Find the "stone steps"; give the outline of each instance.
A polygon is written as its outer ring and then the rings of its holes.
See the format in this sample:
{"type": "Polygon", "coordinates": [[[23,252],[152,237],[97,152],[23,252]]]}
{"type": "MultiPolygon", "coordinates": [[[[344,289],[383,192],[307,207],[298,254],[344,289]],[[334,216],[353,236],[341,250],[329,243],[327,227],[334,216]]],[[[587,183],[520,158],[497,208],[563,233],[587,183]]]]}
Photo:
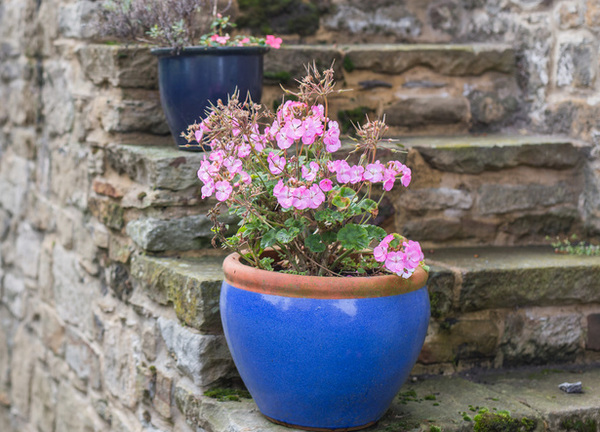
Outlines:
{"type": "MultiPolygon", "coordinates": [[[[279,104],[283,95],[280,84],[295,91],[296,80],[305,76],[305,66],[314,62],[321,70],[333,64],[339,88],[347,91],[331,99],[329,116],[341,121],[344,129],[351,129],[351,122],[362,123],[368,113],[371,117],[385,115],[394,134],[465,133],[469,131],[494,131],[513,128],[520,117],[519,104],[522,98],[515,76],[515,51],[511,46],[498,44],[414,44],[356,45],[290,45],[269,52],[265,57],[265,77],[262,103],[270,107],[279,104]]],[[[157,62],[146,47],[91,44],[78,48],[77,55],[82,72],[98,88],[90,111],[100,113],[100,127],[109,136],[97,138],[104,142],[114,135],[145,132],[152,136],[163,136],[169,133],[161,110],[157,89],[157,62]]]]}
{"type": "MultiPolygon", "coordinates": [[[[494,414],[507,410],[513,423],[511,428],[505,423],[503,428],[489,426],[478,430],[523,430],[541,432],[577,431],[594,432],[600,430],[600,369],[553,368],[549,369],[529,369],[504,371],[500,373],[446,377],[423,377],[404,385],[388,411],[376,425],[366,429],[367,432],[430,432],[438,430],[445,432],[463,432],[472,431],[475,424],[483,427],[484,422],[476,417],[483,408],[494,414]],[[584,394],[567,394],[557,388],[560,383],[582,381],[584,394]],[[520,429],[519,425],[530,427],[520,429]]],[[[270,423],[259,412],[254,402],[246,398],[239,401],[222,402],[194,393],[182,384],[175,388],[175,400],[190,424],[197,425],[213,432],[240,432],[245,431],[282,432],[299,430],[286,428],[270,423]]]]}
{"type": "MultiPolygon", "coordinates": [[[[585,257],[557,254],[549,247],[501,248],[480,247],[444,249],[426,251],[427,263],[432,266],[428,285],[432,308],[432,318],[424,347],[414,374],[451,373],[476,367],[493,368],[556,363],[585,363],[600,361],[600,257],[585,257]]],[[[221,334],[218,312],[219,285],[222,278],[221,263],[224,256],[215,256],[185,259],[133,255],[131,273],[141,292],[160,305],[172,305],[181,323],[202,333],[221,334]]]]}
{"type": "MultiPolygon", "coordinates": [[[[446,432],[472,430],[474,418],[480,408],[510,411],[513,418],[526,417],[536,422],[536,431],[574,430],[569,425],[582,424],[595,428],[600,424],[600,368],[586,370],[587,365],[600,364],[600,257],[582,257],[557,254],[550,248],[495,248],[484,247],[438,249],[425,252],[431,269],[428,285],[432,306],[432,317],[424,348],[413,372],[415,378],[404,386],[391,409],[372,431],[430,431],[433,425],[446,432]],[[558,383],[582,381],[585,393],[568,395],[558,389],[558,383]],[[527,367],[540,364],[539,369],[514,370],[510,367],[527,367]]],[[[218,305],[223,255],[187,259],[134,255],[130,264],[136,293],[131,300],[134,305],[143,295],[162,306],[172,306],[181,326],[179,331],[189,334],[189,338],[222,338],[218,305]]],[[[215,432],[249,430],[278,432],[286,430],[270,423],[260,415],[253,401],[222,402],[200,395],[181,381],[174,390],[175,402],[189,423],[215,432]]],[[[203,354],[203,361],[232,365],[221,353],[208,350],[203,354]]],[[[185,347],[172,346],[173,359],[186,359],[185,347]]],[[[228,369],[221,372],[229,378],[236,373],[228,369]]]]}
{"type": "MultiPolygon", "coordinates": [[[[387,196],[377,223],[394,230],[400,229],[408,236],[422,242],[427,247],[491,244],[501,245],[545,243],[545,236],[563,235],[580,230],[582,217],[579,206],[585,182],[583,166],[589,154],[589,147],[569,139],[557,137],[504,135],[438,137],[401,137],[396,143],[382,143],[380,159],[400,158],[413,169],[413,182],[408,189],[387,196]],[[400,145],[404,145],[405,153],[396,153],[400,145]]],[[[207,247],[210,239],[210,224],[204,213],[213,203],[199,199],[201,185],[195,175],[204,154],[178,151],[173,147],[152,147],[137,145],[110,144],[104,150],[107,171],[93,182],[95,196],[91,197],[93,211],[100,220],[119,222],[109,224],[112,228],[125,230],[139,247],[150,252],[185,251],[207,247]]]]}

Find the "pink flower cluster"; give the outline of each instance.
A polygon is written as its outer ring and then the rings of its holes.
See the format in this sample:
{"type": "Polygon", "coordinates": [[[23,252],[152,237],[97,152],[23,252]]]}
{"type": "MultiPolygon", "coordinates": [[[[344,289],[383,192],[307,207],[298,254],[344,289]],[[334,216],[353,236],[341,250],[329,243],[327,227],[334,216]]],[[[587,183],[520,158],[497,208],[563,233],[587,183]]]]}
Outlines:
{"type": "Polygon", "coordinates": [[[404,278],[409,278],[418,266],[420,262],[424,260],[424,256],[419,243],[411,240],[401,242],[397,239],[401,236],[394,234],[390,234],[383,239],[378,246],[373,249],[373,254],[376,261],[382,263],[387,270],[404,278]],[[395,241],[399,246],[395,247],[391,247],[391,243],[395,241]]]}
{"type": "MultiPolygon", "coordinates": [[[[226,201],[231,197],[234,189],[251,183],[251,176],[244,170],[245,160],[252,161],[251,153],[260,160],[264,160],[269,172],[277,182],[273,190],[273,194],[281,208],[301,210],[319,208],[327,199],[327,195],[334,187],[334,180],[340,185],[354,185],[360,183],[372,184],[381,183],[385,191],[391,190],[397,177],[405,188],[411,182],[411,170],[398,161],[391,161],[384,165],[378,160],[365,165],[351,165],[345,160],[332,160],[332,154],[341,148],[339,124],[325,117],[324,108],[321,104],[310,107],[303,102],[287,101],[279,109],[275,120],[261,133],[256,126],[248,133],[244,134],[237,128],[232,129],[232,141],[209,143],[214,148],[209,157],[204,159],[198,171],[198,177],[205,184],[202,188],[202,198],[214,195],[218,201],[226,201]],[[311,149],[316,156],[314,160],[308,162],[296,154],[288,155],[287,150],[294,145],[311,149]],[[299,166],[299,173],[293,166],[299,166]]],[[[196,140],[200,143],[205,133],[209,131],[210,117],[203,121],[195,133],[196,140]]]]}
{"type": "MultiPolygon", "coordinates": [[[[260,38],[252,38],[240,36],[233,38],[231,38],[229,34],[222,35],[214,32],[208,39],[212,46],[246,46],[261,45],[263,40],[260,38]]],[[[282,43],[282,39],[274,36],[275,35],[267,35],[264,40],[264,44],[274,49],[279,49],[282,43]]]]}

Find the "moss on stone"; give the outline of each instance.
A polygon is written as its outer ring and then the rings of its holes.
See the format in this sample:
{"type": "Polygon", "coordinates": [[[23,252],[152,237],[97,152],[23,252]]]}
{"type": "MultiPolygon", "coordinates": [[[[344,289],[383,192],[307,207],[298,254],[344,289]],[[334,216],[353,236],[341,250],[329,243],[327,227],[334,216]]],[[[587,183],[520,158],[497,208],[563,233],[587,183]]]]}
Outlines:
{"type": "Polygon", "coordinates": [[[511,417],[513,416],[507,411],[498,411],[494,413],[483,407],[474,418],[474,432],[532,432],[536,426],[536,421],[523,416],[521,419],[511,417]]]}
{"type": "Polygon", "coordinates": [[[574,416],[566,419],[562,420],[560,425],[562,429],[567,431],[582,432],[598,432],[598,425],[596,421],[592,419],[582,419],[576,416],[574,416]]]}
{"type": "Polygon", "coordinates": [[[203,392],[205,396],[216,399],[219,401],[240,401],[241,398],[250,399],[251,397],[250,393],[246,390],[237,389],[229,388],[216,388],[203,392]]]}
{"type": "Polygon", "coordinates": [[[343,63],[343,67],[347,72],[351,72],[355,70],[355,65],[351,58],[348,56],[344,56],[343,63]]]}
{"type": "Polygon", "coordinates": [[[290,72],[286,71],[275,71],[277,72],[269,71],[265,71],[264,74],[264,78],[271,81],[275,81],[275,82],[284,84],[289,82],[292,80],[292,76],[290,72]]]}
{"type": "Polygon", "coordinates": [[[236,23],[239,27],[250,29],[254,32],[264,34],[274,33],[285,34],[298,34],[302,36],[312,35],[318,30],[319,26],[320,12],[316,1],[288,0],[239,0],[240,16],[236,19],[236,23]]]}

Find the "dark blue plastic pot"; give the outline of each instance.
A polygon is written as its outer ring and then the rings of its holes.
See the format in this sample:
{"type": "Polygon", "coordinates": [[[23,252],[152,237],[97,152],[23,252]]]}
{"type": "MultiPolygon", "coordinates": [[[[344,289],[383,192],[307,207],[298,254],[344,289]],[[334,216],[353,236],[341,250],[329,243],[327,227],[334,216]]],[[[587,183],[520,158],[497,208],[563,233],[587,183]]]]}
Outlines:
{"type": "Polygon", "coordinates": [[[262,413],[276,423],[307,429],[355,430],[372,425],[385,413],[413,367],[422,347],[428,326],[430,310],[425,271],[420,269],[407,281],[395,276],[367,278],[331,278],[290,275],[259,270],[240,264],[237,255],[232,255],[224,262],[225,278],[221,293],[221,314],[226,338],[240,375],[262,413]],[[378,278],[383,287],[373,289],[378,283],[378,278]],[[360,289],[361,279],[366,283],[360,289]]]}
{"type": "Polygon", "coordinates": [[[206,109],[210,107],[210,101],[215,105],[218,99],[225,101],[238,88],[242,99],[249,92],[253,101],[259,102],[262,94],[263,68],[263,56],[268,51],[268,47],[189,47],[176,54],[169,48],[152,49],[152,53],[158,57],[159,77],[159,88],[162,106],[172,134],[178,147],[183,150],[202,151],[202,146],[190,147],[185,139],[180,136],[182,132],[186,132],[188,126],[204,117],[206,109]]]}

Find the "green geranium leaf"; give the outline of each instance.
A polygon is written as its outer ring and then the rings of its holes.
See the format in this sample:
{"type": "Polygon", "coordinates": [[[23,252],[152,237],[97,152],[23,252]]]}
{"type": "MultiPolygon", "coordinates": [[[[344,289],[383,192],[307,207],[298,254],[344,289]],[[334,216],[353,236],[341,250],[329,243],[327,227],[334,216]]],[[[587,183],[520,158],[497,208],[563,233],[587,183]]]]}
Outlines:
{"type": "Polygon", "coordinates": [[[337,207],[341,210],[343,210],[349,207],[352,201],[348,198],[338,195],[333,198],[332,203],[333,205],[337,207]]]}
{"type": "Polygon", "coordinates": [[[260,245],[262,249],[264,249],[272,246],[276,243],[277,239],[276,237],[277,233],[277,230],[273,229],[263,235],[261,239],[260,245]]]}
{"type": "Polygon", "coordinates": [[[330,223],[343,222],[344,216],[340,212],[329,209],[319,211],[315,212],[315,220],[319,222],[326,222],[330,223]]]}
{"type": "Polygon", "coordinates": [[[349,224],[344,227],[338,232],[337,239],[345,249],[354,250],[360,250],[368,247],[369,243],[369,239],[367,230],[361,226],[356,224],[349,224]]]}
{"type": "Polygon", "coordinates": [[[341,187],[339,191],[339,195],[345,198],[353,199],[356,195],[355,191],[353,189],[346,187],[341,187]]]}
{"type": "Polygon", "coordinates": [[[326,249],[326,245],[323,241],[322,235],[318,234],[312,234],[305,239],[305,245],[311,252],[316,253],[324,252],[326,249]]]}
{"type": "Polygon", "coordinates": [[[276,235],[276,237],[277,241],[283,244],[285,244],[289,243],[295,239],[300,232],[300,229],[293,227],[288,230],[284,229],[279,230],[276,235]]]}
{"type": "Polygon", "coordinates": [[[366,225],[365,228],[367,231],[369,239],[372,240],[380,241],[387,235],[386,231],[382,228],[374,225],[366,225]]]}
{"type": "Polygon", "coordinates": [[[378,206],[376,201],[367,198],[367,199],[362,200],[359,204],[362,209],[370,213],[376,210],[377,210],[378,206]]]}

